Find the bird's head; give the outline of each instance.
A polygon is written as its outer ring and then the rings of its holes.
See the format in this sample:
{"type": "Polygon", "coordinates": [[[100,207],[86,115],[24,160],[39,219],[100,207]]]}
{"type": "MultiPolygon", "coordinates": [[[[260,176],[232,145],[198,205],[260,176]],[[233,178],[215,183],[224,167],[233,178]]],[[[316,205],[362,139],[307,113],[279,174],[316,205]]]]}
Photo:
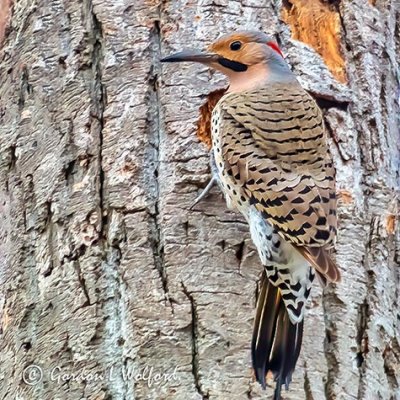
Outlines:
{"type": "Polygon", "coordinates": [[[196,62],[204,64],[223,73],[229,78],[230,84],[230,91],[236,91],[245,90],[260,84],[278,81],[283,81],[294,78],[288,66],[278,45],[273,39],[261,32],[253,31],[242,31],[223,36],[209,46],[206,52],[195,50],[186,50],[169,56],[162,59],[161,62],[196,62]]]}

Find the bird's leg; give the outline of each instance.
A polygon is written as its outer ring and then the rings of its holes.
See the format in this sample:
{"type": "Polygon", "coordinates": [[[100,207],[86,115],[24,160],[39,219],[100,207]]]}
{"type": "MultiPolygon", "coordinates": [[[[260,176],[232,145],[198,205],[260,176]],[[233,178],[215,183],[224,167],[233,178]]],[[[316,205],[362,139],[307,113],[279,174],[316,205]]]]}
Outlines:
{"type": "Polygon", "coordinates": [[[219,180],[214,176],[212,176],[212,177],[205,188],[203,189],[199,195],[194,201],[190,207],[189,209],[191,210],[196,205],[207,196],[214,185],[217,184],[217,180],[219,180]]]}
{"type": "Polygon", "coordinates": [[[215,162],[213,150],[211,150],[210,155],[211,178],[207,185],[201,192],[197,198],[196,198],[192,204],[189,209],[192,210],[195,206],[196,205],[208,195],[213,186],[217,184],[219,185],[219,181],[217,172],[217,168],[215,162]]]}

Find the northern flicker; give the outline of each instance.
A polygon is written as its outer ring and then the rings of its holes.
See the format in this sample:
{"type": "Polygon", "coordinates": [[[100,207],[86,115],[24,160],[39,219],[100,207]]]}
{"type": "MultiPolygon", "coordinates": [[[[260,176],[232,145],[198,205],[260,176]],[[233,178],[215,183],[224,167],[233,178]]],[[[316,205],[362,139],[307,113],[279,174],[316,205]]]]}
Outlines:
{"type": "Polygon", "coordinates": [[[215,161],[215,173],[229,208],[238,209],[248,222],[252,239],[258,251],[263,267],[252,341],[252,362],[257,381],[265,388],[267,374],[271,371],[276,381],[275,399],[279,399],[282,385],[288,386],[298,358],[302,341],[304,309],[316,273],[322,283],[340,281],[340,272],[328,254],[336,235],[336,210],[335,173],[329,149],[321,111],[313,99],[301,86],[285,61],[276,42],[262,32],[243,31],[223,36],[210,46],[207,52],[185,51],[164,58],[162,62],[199,62],[225,74],[229,81],[229,89],[214,108],[212,115],[212,150],[215,161]]]}

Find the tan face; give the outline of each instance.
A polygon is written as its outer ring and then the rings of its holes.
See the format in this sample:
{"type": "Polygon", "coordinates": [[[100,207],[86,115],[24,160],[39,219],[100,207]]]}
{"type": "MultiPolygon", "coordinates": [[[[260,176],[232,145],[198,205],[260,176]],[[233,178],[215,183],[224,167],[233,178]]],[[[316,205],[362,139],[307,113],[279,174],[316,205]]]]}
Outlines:
{"type": "Polygon", "coordinates": [[[198,50],[185,50],[171,55],[162,59],[161,62],[198,62],[223,73],[229,79],[229,92],[239,92],[253,89],[264,85],[269,82],[296,82],[296,79],[289,69],[277,44],[270,37],[263,33],[258,31],[240,31],[222,37],[208,47],[207,52],[203,52],[198,50]]]}
{"type": "Polygon", "coordinates": [[[247,36],[244,34],[231,34],[231,35],[222,37],[208,47],[208,51],[230,60],[242,63],[249,66],[263,62],[266,58],[269,51],[274,51],[265,43],[254,42],[254,38],[247,36]]]}
{"type": "Polygon", "coordinates": [[[287,66],[277,45],[273,40],[262,32],[252,31],[240,31],[221,37],[209,47],[207,53],[196,50],[185,50],[162,59],[161,62],[198,62],[204,64],[225,74],[231,80],[237,76],[237,79],[243,79],[246,72],[246,79],[254,77],[256,74],[265,76],[268,71],[283,73],[288,70],[287,66]]]}

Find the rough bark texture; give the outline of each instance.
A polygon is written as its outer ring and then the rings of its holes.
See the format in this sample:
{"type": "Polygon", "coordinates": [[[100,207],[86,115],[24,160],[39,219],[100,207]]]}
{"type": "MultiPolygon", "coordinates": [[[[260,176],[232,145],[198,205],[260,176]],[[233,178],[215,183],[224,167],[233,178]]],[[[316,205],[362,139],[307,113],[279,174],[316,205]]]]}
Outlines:
{"type": "MultiPolygon", "coordinates": [[[[336,253],[344,281],[323,291],[315,285],[306,317],[304,345],[291,388],[284,399],[400,399],[400,297],[398,200],[399,184],[399,97],[400,9],[397,0],[364,0],[320,1],[320,5],[340,26],[326,28],[337,42],[346,69],[339,84],[322,59],[330,53],[317,47],[324,35],[314,40],[296,41],[311,36],[301,18],[305,1],[221,0],[118,0],[17,0],[12,6],[10,24],[0,54],[0,399],[267,399],[272,391],[263,392],[252,380],[249,349],[260,265],[242,217],[229,211],[217,189],[191,212],[188,207],[209,178],[208,148],[195,136],[199,111],[209,92],[225,85],[222,77],[196,65],[160,66],[159,56],[187,47],[203,47],[220,35],[240,27],[257,28],[278,35],[287,58],[304,86],[314,94],[324,109],[342,197],[339,210],[340,227],[336,253]],[[41,367],[44,377],[35,385],[26,384],[36,376],[22,373],[31,363],[41,367]],[[170,381],[153,382],[157,373],[170,381]]],[[[7,18],[0,13],[0,38],[7,18]]],[[[9,0],[0,0],[2,12],[9,0]]],[[[316,25],[315,36],[325,29],[316,25]]]]}

